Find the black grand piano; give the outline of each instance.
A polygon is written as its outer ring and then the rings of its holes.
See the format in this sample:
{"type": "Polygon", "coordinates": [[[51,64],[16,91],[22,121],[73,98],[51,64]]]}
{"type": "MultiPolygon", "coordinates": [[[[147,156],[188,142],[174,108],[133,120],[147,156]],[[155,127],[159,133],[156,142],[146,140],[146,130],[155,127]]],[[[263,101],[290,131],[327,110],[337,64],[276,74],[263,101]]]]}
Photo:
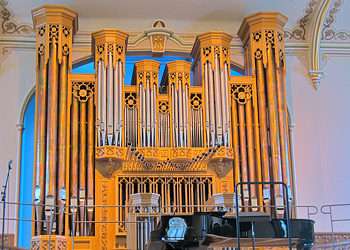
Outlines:
{"type": "MultiPolygon", "coordinates": [[[[237,241],[236,218],[224,212],[197,212],[192,215],[166,215],[161,217],[157,230],[152,231],[150,240],[146,249],[151,250],[165,250],[170,249],[174,250],[187,249],[206,249],[209,247],[237,247],[237,241]]],[[[289,242],[287,224],[287,219],[272,219],[266,214],[262,212],[239,213],[240,223],[240,247],[289,247],[289,242]]],[[[311,249],[314,242],[314,221],[305,219],[290,219],[291,241],[293,248],[302,249],[311,249]]]]}

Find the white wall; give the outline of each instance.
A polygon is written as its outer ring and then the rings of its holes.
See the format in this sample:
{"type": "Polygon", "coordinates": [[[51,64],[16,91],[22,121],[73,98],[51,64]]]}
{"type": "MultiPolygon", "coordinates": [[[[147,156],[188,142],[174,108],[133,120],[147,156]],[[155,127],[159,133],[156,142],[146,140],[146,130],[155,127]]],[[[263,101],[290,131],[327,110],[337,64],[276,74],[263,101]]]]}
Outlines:
{"type": "MultiPolygon", "coordinates": [[[[35,55],[34,51],[25,50],[27,51],[13,51],[1,66],[0,75],[0,156],[0,181],[1,191],[6,179],[7,169],[7,164],[9,159],[13,159],[12,169],[10,173],[9,188],[10,194],[7,198],[7,201],[15,202],[16,186],[17,152],[17,148],[18,134],[16,126],[18,122],[18,116],[22,103],[29,91],[35,83],[35,55]]],[[[14,218],[14,208],[10,206],[10,217],[14,218]]],[[[1,205],[0,212],[2,218],[2,203],[1,205]]],[[[10,231],[12,233],[12,226],[10,231]]],[[[1,232],[2,227],[0,229],[1,232]]]]}
{"type": "MultiPolygon", "coordinates": [[[[286,77],[288,105],[292,107],[292,113],[294,120],[294,146],[299,205],[314,205],[318,207],[327,204],[350,203],[350,156],[349,152],[350,146],[350,85],[347,74],[349,70],[350,57],[331,58],[325,68],[325,76],[318,91],[314,90],[310,85],[306,70],[295,56],[287,56],[287,63],[288,73],[286,77]]],[[[315,232],[326,232],[331,230],[328,216],[320,213],[314,217],[316,221],[315,232]]],[[[335,224],[334,231],[350,231],[350,222],[340,222],[335,224]]],[[[336,218],[350,218],[349,214],[339,210],[334,210],[336,218]]],[[[349,212],[350,207],[346,207],[349,212]]]]}

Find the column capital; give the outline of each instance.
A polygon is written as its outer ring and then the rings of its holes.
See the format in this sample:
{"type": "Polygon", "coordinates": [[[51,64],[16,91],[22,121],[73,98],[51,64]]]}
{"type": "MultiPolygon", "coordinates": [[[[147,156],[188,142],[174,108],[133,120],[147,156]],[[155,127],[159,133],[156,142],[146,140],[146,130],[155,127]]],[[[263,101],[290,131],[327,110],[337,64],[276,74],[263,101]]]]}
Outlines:
{"type": "Polygon", "coordinates": [[[267,11],[261,11],[256,13],[246,16],[243,21],[238,31],[238,35],[242,41],[243,47],[244,47],[248,40],[250,34],[263,30],[277,30],[283,33],[284,27],[289,18],[279,12],[267,11]]]}
{"type": "Polygon", "coordinates": [[[59,5],[43,5],[43,6],[36,8],[31,11],[32,15],[33,23],[35,28],[45,24],[62,24],[68,26],[68,27],[73,29],[73,36],[78,30],[78,12],[65,6],[59,5]]]}

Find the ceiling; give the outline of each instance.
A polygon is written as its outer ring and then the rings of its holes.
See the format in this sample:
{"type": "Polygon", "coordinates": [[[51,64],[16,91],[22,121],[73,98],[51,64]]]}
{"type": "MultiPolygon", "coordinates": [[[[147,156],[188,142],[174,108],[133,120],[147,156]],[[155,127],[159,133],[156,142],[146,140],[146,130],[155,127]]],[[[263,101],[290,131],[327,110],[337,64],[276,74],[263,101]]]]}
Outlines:
{"type": "Polygon", "coordinates": [[[346,14],[350,8],[350,3],[342,0],[243,0],[157,0],[138,1],[134,0],[123,1],[119,0],[33,0],[28,1],[18,0],[7,0],[8,4],[6,7],[12,12],[12,18],[18,23],[25,22],[30,23],[32,22],[30,10],[45,4],[54,5],[64,5],[78,11],[79,15],[79,30],[85,32],[89,32],[105,28],[116,28],[128,32],[139,32],[149,27],[154,20],[161,19],[165,21],[170,29],[178,33],[187,33],[196,34],[211,30],[222,30],[231,34],[235,35],[244,17],[245,16],[262,10],[271,11],[278,11],[287,16],[289,20],[286,25],[286,28],[291,30],[300,25],[299,20],[311,11],[308,22],[312,23],[312,18],[316,18],[318,10],[324,1],[331,1],[330,8],[338,1],[341,5],[335,16],[337,20],[338,29],[347,29],[350,23],[346,14]]]}

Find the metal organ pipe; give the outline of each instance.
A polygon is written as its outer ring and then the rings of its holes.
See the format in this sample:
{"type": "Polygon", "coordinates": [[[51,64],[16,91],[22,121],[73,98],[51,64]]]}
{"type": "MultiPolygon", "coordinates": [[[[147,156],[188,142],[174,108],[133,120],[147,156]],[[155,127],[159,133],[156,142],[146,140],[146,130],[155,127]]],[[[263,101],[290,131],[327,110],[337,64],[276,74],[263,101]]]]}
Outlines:
{"type": "Polygon", "coordinates": [[[228,147],[231,147],[231,140],[230,142],[231,134],[231,122],[229,112],[230,104],[229,106],[229,101],[230,89],[228,77],[228,66],[225,62],[224,66],[224,70],[225,96],[225,105],[224,103],[226,116],[227,130],[226,129],[227,137],[227,143],[226,143],[228,147]]]}
{"type": "Polygon", "coordinates": [[[143,147],[146,147],[146,105],[145,94],[145,90],[144,86],[142,86],[142,90],[141,90],[143,97],[142,96],[143,102],[141,108],[142,106],[142,115],[143,119],[142,123],[143,137],[143,147]]]}
{"type": "Polygon", "coordinates": [[[175,147],[178,147],[179,145],[179,135],[178,137],[179,132],[178,115],[179,115],[178,106],[178,95],[175,84],[174,87],[174,95],[175,105],[174,110],[175,108],[174,112],[175,122],[175,147]]]}
{"type": "Polygon", "coordinates": [[[175,84],[171,85],[171,105],[172,111],[171,115],[172,123],[172,135],[173,145],[171,146],[175,147],[175,142],[176,138],[175,140],[176,135],[175,124],[175,89],[174,85],[175,84]]]}
{"type": "Polygon", "coordinates": [[[145,111],[147,112],[146,115],[146,119],[147,137],[147,147],[150,147],[150,140],[151,130],[150,117],[150,113],[148,112],[150,109],[150,83],[148,78],[146,81],[146,100],[145,107],[146,107],[145,111]]]}
{"type": "Polygon", "coordinates": [[[98,61],[97,80],[97,97],[98,95],[97,102],[97,121],[96,125],[97,135],[97,145],[98,147],[101,146],[101,117],[102,101],[102,64],[101,60],[98,61]]]}
{"type": "Polygon", "coordinates": [[[115,128],[114,127],[114,132],[115,136],[114,137],[116,146],[119,146],[119,136],[121,135],[120,132],[120,125],[119,114],[120,110],[119,105],[119,100],[122,93],[119,92],[119,86],[118,82],[119,78],[119,61],[116,62],[116,66],[114,69],[114,99],[114,116],[113,116],[115,128]]]}
{"type": "Polygon", "coordinates": [[[184,100],[185,108],[185,113],[184,111],[185,119],[185,147],[189,147],[190,144],[189,143],[189,110],[188,106],[189,100],[189,95],[188,86],[186,83],[185,88],[184,100]]]}
{"type": "Polygon", "coordinates": [[[215,121],[214,102],[214,95],[213,90],[214,92],[213,83],[213,74],[211,64],[209,61],[207,70],[208,70],[207,74],[209,78],[209,106],[210,110],[209,112],[210,116],[209,120],[210,124],[211,142],[211,146],[214,146],[215,144],[215,121]]]}
{"type": "Polygon", "coordinates": [[[119,141],[118,145],[121,146],[122,144],[123,123],[123,99],[124,101],[123,86],[124,85],[123,76],[122,63],[119,59],[118,64],[119,73],[118,71],[119,81],[117,85],[117,86],[119,89],[119,99],[118,97],[119,105],[118,110],[119,116],[120,132],[119,141]]]}
{"type": "Polygon", "coordinates": [[[222,117],[223,135],[223,145],[226,146],[227,144],[227,132],[228,126],[227,122],[226,109],[226,96],[225,92],[227,92],[224,79],[225,78],[224,74],[224,70],[223,68],[220,72],[220,85],[221,95],[221,99],[219,102],[221,106],[222,110],[222,117]]]}
{"type": "MultiPolygon", "coordinates": [[[[245,120],[245,116],[244,107],[242,104],[238,104],[239,125],[240,142],[241,160],[242,181],[247,183],[248,179],[247,156],[246,151],[247,150],[246,145],[246,135],[245,120]]],[[[248,187],[247,185],[243,185],[243,197],[246,203],[249,199],[249,194],[248,187]]]]}
{"type": "Polygon", "coordinates": [[[217,141],[221,146],[222,142],[222,121],[221,117],[222,115],[221,111],[220,92],[220,79],[219,75],[220,73],[220,69],[218,56],[219,55],[215,54],[215,68],[214,72],[215,76],[214,90],[215,98],[215,107],[216,127],[217,141]]]}
{"type": "Polygon", "coordinates": [[[184,129],[183,122],[184,122],[183,117],[184,112],[183,111],[183,103],[182,94],[183,96],[182,87],[182,82],[183,81],[179,80],[178,85],[178,94],[179,112],[179,146],[181,147],[185,146],[183,144],[183,127],[184,129]]]}
{"type": "Polygon", "coordinates": [[[107,78],[107,105],[106,103],[107,109],[107,141],[109,146],[113,145],[112,144],[113,136],[113,87],[115,85],[113,81],[113,71],[112,56],[111,51],[109,51],[108,56],[107,78]]]}
{"type": "Polygon", "coordinates": [[[101,130],[102,142],[102,146],[105,146],[105,142],[106,142],[105,138],[106,134],[105,126],[106,122],[106,69],[104,63],[104,61],[102,61],[102,68],[101,75],[102,73],[101,82],[101,122],[101,130]]]}

